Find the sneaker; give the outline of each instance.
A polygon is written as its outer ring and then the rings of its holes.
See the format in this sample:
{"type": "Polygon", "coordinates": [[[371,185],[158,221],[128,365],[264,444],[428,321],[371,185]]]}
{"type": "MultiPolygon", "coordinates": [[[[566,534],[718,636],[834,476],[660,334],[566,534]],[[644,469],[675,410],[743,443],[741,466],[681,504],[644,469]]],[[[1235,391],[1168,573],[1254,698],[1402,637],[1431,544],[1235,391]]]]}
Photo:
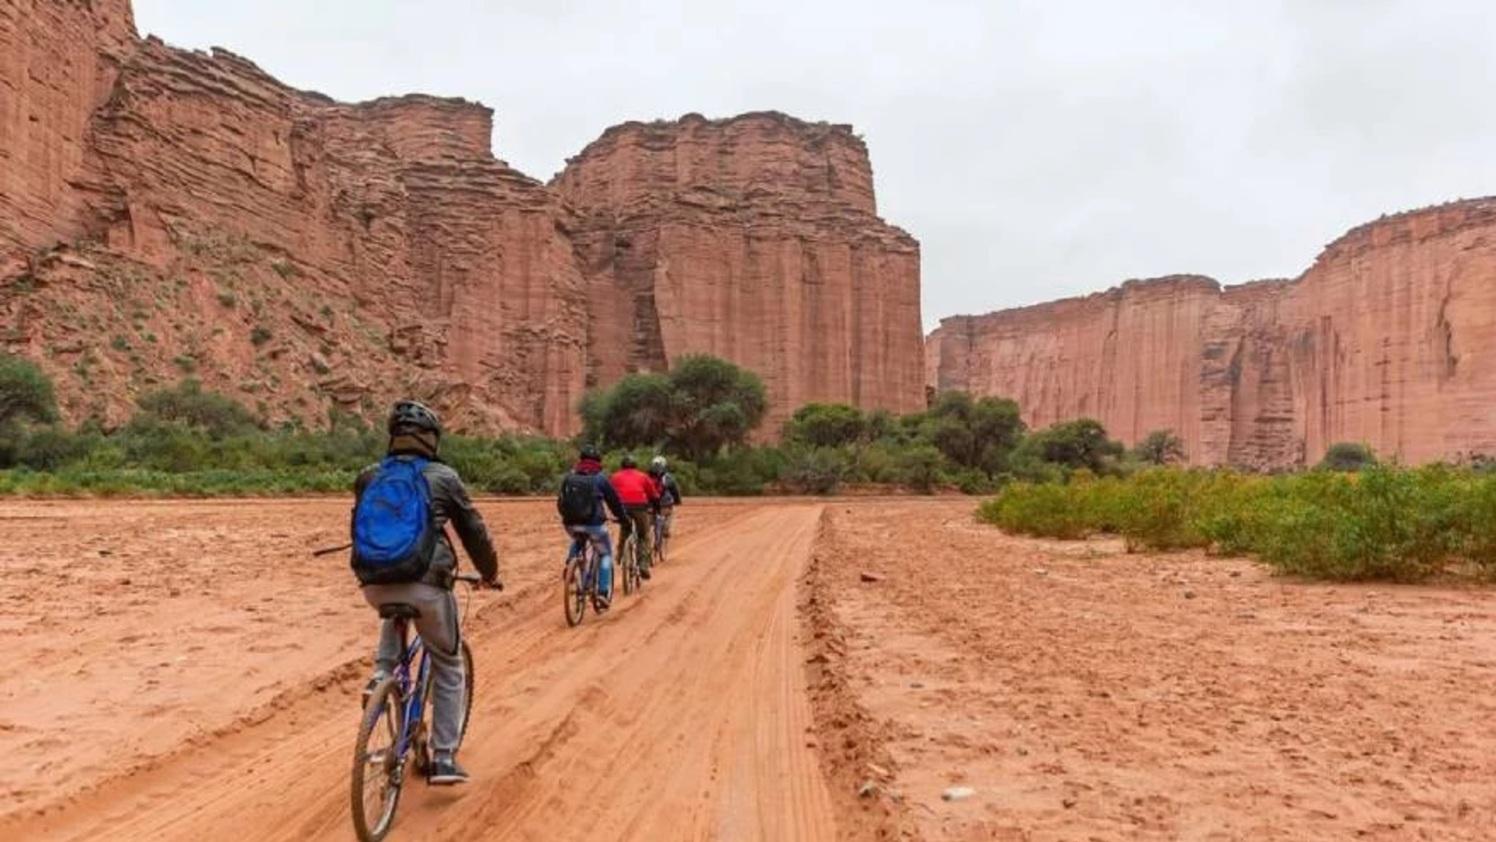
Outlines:
{"type": "Polygon", "coordinates": [[[468,773],[457,762],[452,754],[447,752],[440,752],[434,758],[428,780],[430,784],[443,786],[467,783],[469,779],[468,773]]]}

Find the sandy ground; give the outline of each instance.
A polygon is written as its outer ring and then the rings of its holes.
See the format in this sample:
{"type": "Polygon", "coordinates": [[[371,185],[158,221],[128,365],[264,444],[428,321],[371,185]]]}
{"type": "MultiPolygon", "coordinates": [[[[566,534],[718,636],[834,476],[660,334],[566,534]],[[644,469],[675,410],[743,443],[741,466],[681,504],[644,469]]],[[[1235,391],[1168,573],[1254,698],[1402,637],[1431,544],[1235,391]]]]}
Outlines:
{"type": "MultiPolygon", "coordinates": [[[[1496,740],[1486,727],[1496,710],[1496,591],[1308,585],[1271,578],[1247,561],[1126,555],[1113,543],[1066,544],[1013,539],[972,522],[970,501],[848,501],[699,501],[683,510],[674,556],[642,595],[568,630],[559,605],[559,532],[548,502],[484,502],[481,507],[499,537],[509,591],[472,597],[468,629],[477,654],[477,700],[463,759],[476,780],[457,790],[409,786],[392,839],[1488,839],[1496,822],[1496,740]],[[968,785],[971,797],[947,803],[942,790],[968,785]]],[[[342,540],[347,502],[0,502],[0,625],[12,666],[0,674],[0,839],[350,839],[346,778],[373,621],[340,557],[310,559],[306,550],[342,540]]]]}
{"type": "Polygon", "coordinates": [[[1491,840],[1496,834],[1496,649],[1496,591],[1312,584],[1274,578],[1249,561],[1206,558],[1202,555],[1128,556],[1118,542],[1064,543],[1011,538],[972,522],[969,503],[832,505],[811,583],[831,627],[825,650],[868,720],[854,728],[866,777],[875,782],[902,835],[925,839],[1074,840],[1491,840]],[[940,798],[950,786],[969,786],[975,794],[951,804],[940,798]],[[864,583],[863,571],[885,578],[864,583]]]}

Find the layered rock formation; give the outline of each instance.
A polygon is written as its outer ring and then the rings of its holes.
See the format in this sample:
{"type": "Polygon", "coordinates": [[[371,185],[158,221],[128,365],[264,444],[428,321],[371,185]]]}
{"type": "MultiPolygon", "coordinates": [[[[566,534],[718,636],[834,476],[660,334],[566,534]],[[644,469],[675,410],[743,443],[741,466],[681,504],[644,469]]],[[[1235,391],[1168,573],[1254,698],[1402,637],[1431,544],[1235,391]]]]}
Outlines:
{"type": "Polygon", "coordinates": [[[1091,415],[1129,444],[1157,429],[1172,429],[1184,439],[1192,462],[1278,469],[1313,463],[1336,441],[1361,441],[1410,463],[1496,452],[1496,199],[1481,199],[1400,214],[1358,227],[1330,245],[1300,278],[1224,288],[1206,277],[1176,277],[1131,282],[1097,295],[985,315],[946,318],[927,341],[927,378],[933,387],[1012,397],[1020,403],[1031,426],[1091,415]]]}
{"type": "Polygon", "coordinates": [[[923,404],[920,355],[918,245],[908,234],[884,224],[876,215],[867,149],[848,126],[811,125],[774,113],[755,113],[716,122],[693,114],[671,123],[629,123],[609,130],[573,160],[551,185],[581,212],[576,235],[595,307],[589,342],[590,377],[606,383],[631,370],[663,370],[682,354],[703,352],[725,357],[761,374],[770,393],[772,408],[766,429],[777,430],[786,413],[809,401],[847,401],[864,407],[908,411],[923,404]]]}
{"type": "Polygon", "coordinates": [[[411,96],[350,105],[288,88],[234,54],[188,52],[136,37],[127,0],[60,3],[0,0],[0,314],[8,324],[0,343],[40,361],[56,379],[67,415],[116,422],[128,414],[138,391],[188,374],[249,401],[273,418],[320,424],[339,412],[368,413],[398,393],[415,393],[435,402],[461,427],[571,433],[582,391],[640,369],[663,369],[683,353],[715,352],[759,371],[769,385],[776,419],[806,399],[847,400],[871,407],[910,408],[920,396],[917,243],[875,217],[867,150],[846,127],[808,124],[775,114],[618,127],[583,152],[550,187],[492,157],[490,110],[461,100],[411,96]]]}

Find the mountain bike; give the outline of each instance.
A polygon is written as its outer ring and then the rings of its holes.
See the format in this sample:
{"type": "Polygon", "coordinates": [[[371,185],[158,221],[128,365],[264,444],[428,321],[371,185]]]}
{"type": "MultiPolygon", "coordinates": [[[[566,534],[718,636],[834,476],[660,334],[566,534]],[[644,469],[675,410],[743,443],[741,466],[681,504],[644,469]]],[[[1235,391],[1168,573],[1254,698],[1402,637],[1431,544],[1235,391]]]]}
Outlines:
{"type": "MultiPolygon", "coordinates": [[[[421,776],[429,774],[432,758],[426,712],[432,683],[431,666],[419,634],[411,635],[412,621],[419,615],[413,606],[392,602],[379,606],[379,617],[393,619],[398,637],[406,642],[395,670],[369,693],[356,743],[352,770],[351,803],[354,828],[361,842],[380,842],[391,829],[408,767],[421,776]]],[[[474,671],[472,653],[465,639],[460,641],[466,682],[466,702],[458,742],[465,734],[473,701],[474,671]]],[[[482,580],[475,574],[458,574],[455,579],[476,587],[482,580]]],[[[466,626],[466,606],[460,628],[466,626]]]]}
{"type": "Polygon", "coordinates": [[[582,553],[569,556],[563,575],[564,612],[568,626],[577,626],[584,617],[587,605],[590,601],[596,612],[600,613],[607,607],[601,602],[600,590],[601,560],[592,541],[584,539],[582,553]]]}

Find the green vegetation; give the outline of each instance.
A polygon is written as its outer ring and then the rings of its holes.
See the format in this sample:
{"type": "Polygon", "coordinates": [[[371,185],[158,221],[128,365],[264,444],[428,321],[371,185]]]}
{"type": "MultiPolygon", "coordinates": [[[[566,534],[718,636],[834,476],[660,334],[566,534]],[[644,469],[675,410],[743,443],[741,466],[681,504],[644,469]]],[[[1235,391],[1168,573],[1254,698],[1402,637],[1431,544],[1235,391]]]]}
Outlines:
{"type": "Polygon", "coordinates": [[[1330,446],[1318,467],[1325,470],[1348,472],[1359,471],[1377,464],[1377,460],[1372,450],[1366,444],[1351,442],[1341,442],[1330,446]]]}
{"type": "MultiPolygon", "coordinates": [[[[1283,573],[1334,579],[1418,580],[1459,568],[1496,576],[1496,461],[1474,456],[1464,465],[1411,469],[1378,464],[1365,446],[1336,445],[1318,470],[1279,477],[1167,467],[1182,457],[1180,440],[1167,430],[1151,434],[1130,454],[1094,420],[1080,419],[1029,432],[1011,400],[940,394],[926,411],[900,416],[835,404],[807,404],[786,421],[781,445],[753,445],[748,439],[767,411],[763,386],[755,376],[721,360],[694,356],[668,374],[631,375],[609,390],[589,395],[582,409],[588,437],[610,448],[605,461],[615,467],[626,450],[641,458],[665,452],[687,494],[835,493],[850,485],[877,485],[926,492],[953,487],[969,493],[1001,492],[981,507],[979,517],[1011,532],[1068,539],[1103,533],[1121,536],[1130,550],[1201,548],[1213,553],[1254,555],[1283,573]]],[[[231,495],[345,492],[358,471],[379,457],[386,443],[372,405],[363,415],[330,410],[326,430],[311,433],[297,423],[274,427],[265,421],[265,403],[252,410],[192,379],[141,395],[133,418],[109,431],[93,421],[73,430],[60,425],[52,384],[36,364],[0,353],[0,495],[231,495]]],[[[547,495],[574,457],[576,443],[524,436],[476,437],[448,435],[442,454],[478,492],[547,495]]]]}
{"type": "Polygon", "coordinates": [[[1167,550],[1196,547],[1223,554],[1252,554],[1282,573],[1340,580],[1419,580],[1468,564],[1496,576],[1496,476],[1438,465],[1415,469],[1373,465],[1356,474],[1329,470],[1270,477],[1215,471],[1150,468],[1121,478],[1077,474],[1065,483],[1015,483],[981,507],[979,517],[1010,532],[1064,539],[1106,532],[1123,536],[1129,549],[1167,550]]]}
{"type": "Polygon", "coordinates": [[[1182,439],[1169,430],[1155,430],[1143,438],[1133,450],[1133,457],[1141,464],[1160,466],[1185,462],[1187,457],[1182,439]]]}
{"type": "Polygon", "coordinates": [[[586,437],[599,444],[621,447],[661,446],[697,461],[711,460],[729,446],[741,446],[761,421],[768,405],[765,390],[759,377],[724,360],[704,355],[685,356],[668,374],[631,374],[609,389],[588,394],[581,407],[586,437]]]}

